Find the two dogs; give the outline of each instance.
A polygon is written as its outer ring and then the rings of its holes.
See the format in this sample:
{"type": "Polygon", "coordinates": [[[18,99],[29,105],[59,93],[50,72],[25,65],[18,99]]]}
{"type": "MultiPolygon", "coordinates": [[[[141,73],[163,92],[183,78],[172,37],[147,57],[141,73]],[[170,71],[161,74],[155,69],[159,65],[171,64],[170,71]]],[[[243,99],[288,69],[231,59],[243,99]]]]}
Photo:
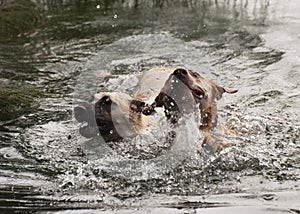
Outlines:
{"type": "Polygon", "coordinates": [[[222,87],[204,77],[195,71],[182,68],[172,69],[174,68],[155,68],[145,72],[139,77],[139,81],[133,92],[132,96],[124,93],[114,92],[103,92],[94,95],[90,102],[80,104],[74,108],[74,113],[76,120],[85,124],[79,130],[80,134],[85,137],[90,138],[96,136],[99,132],[105,141],[117,141],[126,138],[131,138],[143,133],[151,124],[151,115],[163,108],[165,116],[172,126],[177,124],[180,118],[191,113],[198,113],[200,120],[199,130],[203,133],[204,139],[201,145],[208,145],[210,150],[214,152],[218,151],[223,147],[223,143],[213,138],[210,133],[217,126],[217,111],[216,100],[220,100],[224,93],[236,93],[238,90],[233,90],[222,87]]]}

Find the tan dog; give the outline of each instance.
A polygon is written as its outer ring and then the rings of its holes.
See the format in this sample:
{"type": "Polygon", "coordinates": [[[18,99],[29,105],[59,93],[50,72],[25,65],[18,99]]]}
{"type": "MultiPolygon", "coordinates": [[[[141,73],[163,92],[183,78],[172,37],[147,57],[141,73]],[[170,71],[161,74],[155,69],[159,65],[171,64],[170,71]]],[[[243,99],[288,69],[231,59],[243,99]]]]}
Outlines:
{"type": "Polygon", "coordinates": [[[223,93],[236,93],[238,90],[231,90],[220,86],[205,78],[195,71],[179,68],[180,69],[175,69],[165,83],[161,91],[150,106],[143,109],[143,113],[147,115],[151,114],[155,109],[157,107],[164,107],[168,119],[173,123],[177,123],[178,119],[185,113],[190,113],[189,109],[195,110],[195,104],[197,104],[199,113],[201,116],[200,126],[199,128],[202,132],[204,136],[204,140],[203,144],[207,144],[213,152],[220,150],[222,146],[222,142],[218,142],[211,137],[210,132],[216,125],[217,121],[217,111],[216,100],[221,99],[223,93]],[[186,97],[183,101],[179,99],[182,97],[186,97]]]}
{"type": "Polygon", "coordinates": [[[80,122],[88,123],[79,129],[80,134],[88,138],[96,136],[100,132],[105,141],[115,141],[129,137],[134,137],[144,132],[151,122],[149,117],[145,116],[154,113],[156,107],[164,107],[166,116],[173,124],[177,123],[178,119],[184,114],[190,113],[199,110],[201,117],[201,122],[200,129],[205,137],[205,143],[214,148],[211,150],[218,151],[216,143],[212,142],[209,132],[213,125],[213,123],[216,119],[216,106],[215,99],[221,99],[223,92],[232,93],[238,92],[235,90],[230,90],[219,86],[194,71],[184,69],[162,68],[155,68],[145,72],[139,77],[139,81],[134,91],[132,96],[124,93],[114,92],[104,92],[96,94],[89,103],[84,103],[74,108],[75,118],[80,122]]]}
{"type": "Polygon", "coordinates": [[[149,117],[141,113],[142,109],[149,104],[153,103],[156,96],[159,94],[162,87],[174,69],[155,68],[157,69],[152,69],[145,72],[139,77],[139,81],[134,90],[132,96],[125,93],[115,92],[102,92],[94,95],[90,102],[82,103],[74,108],[74,114],[77,121],[85,124],[79,129],[80,134],[87,138],[95,137],[100,131],[101,136],[107,141],[115,141],[136,136],[143,133],[150,123],[150,117],[149,117]]]}

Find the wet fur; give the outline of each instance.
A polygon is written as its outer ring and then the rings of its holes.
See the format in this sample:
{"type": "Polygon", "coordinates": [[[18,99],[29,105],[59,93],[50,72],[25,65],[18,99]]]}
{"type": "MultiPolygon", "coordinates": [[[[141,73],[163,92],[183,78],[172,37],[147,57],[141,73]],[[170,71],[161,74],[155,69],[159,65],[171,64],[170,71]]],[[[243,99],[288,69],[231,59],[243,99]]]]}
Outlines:
{"type": "MultiPolygon", "coordinates": [[[[238,90],[232,90],[222,87],[202,76],[199,73],[192,70],[188,70],[179,68],[174,70],[174,71],[166,81],[161,91],[150,106],[144,108],[143,111],[144,114],[148,115],[154,112],[157,107],[165,107],[166,116],[173,124],[178,122],[178,119],[183,115],[179,111],[178,106],[169,104],[174,101],[172,99],[168,94],[175,94],[179,93],[184,94],[190,94],[194,99],[199,106],[198,110],[201,118],[199,129],[203,133],[204,139],[203,144],[208,146],[213,152],[219,151],[223,147],[223,143],[215,139],[211,135],[211,131],[214,127],[217,115],[217,109],[216,100],[221,99],[223,93],[236,93],[238,90]],[[176,87],[176,80],[181,82],[187,87],[176,87]]],[[[194,110],[194,106],[191,105],[186,107],[194,110]]]]}
{"type": "MultiPolygon", "coordinates": [[[[217,107],[215,101],[221,98],[224,92],[231,93],[237,92],[237,90],[231,90],[221,87],[191,70],[187,70],[187,78],[180,79],[186,87],[182,87],[178,90],[172,90],[171,87],[172,78],[174,78],[174,72],[179,69],[169,68],[155,68],[145,72],[139,77],[139,81],[134,90],[132,96],[124,93],[114,92],[104,92],[95,94],[91,103],[93,105],[99,104],[100,109],[104,108],[105,102],[104,98],[110,100],[109,109],[114,111],[100,111],[98,116],[96,112],[96,120],[107,120],[109,125],[98,129],[106,141],[114,141],[119,140],[125,137],[134,137],[144,132],[147,127],[151,124],[150,114],[154,113],[158,107],[164,107],[166,116],[172,124],[176,124],[184,112],[182,113],[176,105],[170,105],[171,99],[167,96],[166,92],[176,95],[190,97],[190,99],[195,99],[199,106],[198,110],[201,117],[201,124],[199,128],[204,136],[204,144],[208,145],[212,151],[218,151],[222,147],[222,143],[216,141],[212,138],[210,133],[217,114],[217,107]],[[198,99],[193,90],[196,88],[203,93],[203,99],[198,99]],[[112,123],[115,118],[118,124],[112,123]],[[111,116],[112,112],[114,112],[114,116],[111,116]],[[116,129],[116,124],[119,129],[116,129]],[[112,129],[112,135],[110,132],[112,129]]],[[[187,106],[187,112],[198,111],[193,106],[187,106]]]]}
{"type": "MultiPolygon", "coordinates": [[[[93,137],[100,131],[102,137],[107,141],[116,141],[129,137],[134,137],[140,134],[142,134],[149,125],[151,118],[141,113],[144,107],[152,103],[160,91],[162,86],[173,70],[174,69],[167,69],[159,68],[149,70],[140,75],[138,83],[135,88],[132,95],[129,95],[125,93],[117,92],[103,92],[95,94],[89,103],[84,103],[83,105],[89,112],[90,116],[88,117],[88,121],[82,121],[84,122],[88,122],[88,126],[82,127],[79,131],[83,136],[88,138],[93,137]],[[97,131],[95,127],[99,127],[97,131]],[[91,117],[96,117],[92,119],[91,117]]],[[[75,112],[75,118],[80,122],[79,117],[75,112]]]]}

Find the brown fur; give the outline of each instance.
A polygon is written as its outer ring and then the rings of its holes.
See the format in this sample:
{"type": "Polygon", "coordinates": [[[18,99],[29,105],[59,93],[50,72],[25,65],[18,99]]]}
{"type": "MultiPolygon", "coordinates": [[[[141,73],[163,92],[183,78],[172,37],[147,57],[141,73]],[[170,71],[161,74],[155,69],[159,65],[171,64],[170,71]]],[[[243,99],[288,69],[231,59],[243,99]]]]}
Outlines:
{"type": "Polygon", "coordinates": [[[217,151],[222,147],[222,143],[216,143],[210,133],[217,114],[217,107],[215,101],[221,98],[224,92],[231,93],[237,92],[237,90],[230,90],[222,87],[203,77],[197,73],[191,70],[168,68],[154,68],[145,72],[139,77],[139,81],[133,92],[132,96],[124,93],[114,92],[102,92],[95,95],[90,105],[95,107],[96,123],[88,122],[88,126],[84,131],[87,137],[92,137],[95,133],[96,126],[105,140],[112,141],[119,140],[125,137],[133,137],[143,133],[146,128],[151,124],[150,118],[146,116],[152,114],[157,107],[164,107],[166,115],[173,124],[177,123],[178,119],[182,114],[196,111],[195,106],[189,105],[190,101],[200,105],[198,109],[201,116],[201,124],[199,128],[204,136],[204,143],[210,146],[213,151],[217,151]],[[175,96],[183,97],[189,98],[184,102],[185,112],[181,112],[177,105],[171,105],[172,99],[166,95],[170,93],[175,96]],[[175,77],[186,86],[175,89],[171,87],[175,77]],[[182,72],[186,71],[186,75],[181,76],[175,72],[178,71],[182,72]],[[197,96],[198,92],[202,96],[197,96]],[[110,102],[105,102],[106,98],[110,102]],[[105,105],[109,105],[107,108],[105,105]]]}
{"type": "MultiPolygon", "coordinates": [[[[167,80],[164,85],[161,91],[150,106],[144,108],[143,113],[147,115],[152,113],[156,107],[164,107],[166,110],[166,115],[169,120],[173,123],[177,123],[178,119],[181,115],[178,106],[174,105],[170,105],[170,102],[174,102],[171,95],[179,93],[184,94],[185,97],[188,94],[193,97],[195,103],[199,104],[199,114],[201,115],[201,119],[199,128],[202,132],[204,136],[204,141],[203,143],[208,145],[214,151],[218,151],[222,147],[222,143],[214,141],[211,136],[210,132],[216,119],[217,113],[217,109],[216,100],[221,99],[223,93],[236,93],[238,90],[231,90],[220,86],[211,81],[197,73],[192,70],[188,70],[180,68],[174,71],[167,80]],[[177,87],[178,81],[180,81],[185,85],[177,87]]],[[[193,105],[184,104],[186,108],[194,109],[193,105]]]]}
{"type": "Polygon", "coordinates": [[[143,73],[139,78],[139,81],[134,91],[132,96],[125,93],[115,92],[102,92],[94,95],[92,99],[89,103],[84,103],[81,105],[74,108],[75,118],[80,122],[86,122],[89,124],[78,129],[82,136],[89,138],[94,137],[99,131],[102,137],[107,141],[115,141],[124,138],[137,136],[142,133],[149,125],[150,118],[143,114],[141,114],[142,109],[149,103],[153,102],[160,91],[162,86],[172,71],[172,69],[167,69],[159,68],[157,69],[152,69],[143,73]],[[79,110],[85,109],[83,113],[79,110]],[[84,114],[83,116],[79,114],[84,114]]]}

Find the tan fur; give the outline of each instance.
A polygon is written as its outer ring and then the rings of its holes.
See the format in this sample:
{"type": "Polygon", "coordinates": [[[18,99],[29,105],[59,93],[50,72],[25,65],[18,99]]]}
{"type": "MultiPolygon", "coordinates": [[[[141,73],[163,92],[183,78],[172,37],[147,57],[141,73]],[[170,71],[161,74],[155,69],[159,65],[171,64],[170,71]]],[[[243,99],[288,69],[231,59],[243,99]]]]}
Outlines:
{"type": "Polygon", "coordinates": [[[142,130],[149,126],[149,117],[146,116],[142,114],[138,114],[138,113],[134,111],[130,105],[131,102],[134,98],[129,95],[125,93],[117,92],[102,92],[94,95],[94,100],[93,102],[95,103],[102,98],[102,97],[107,96],[112,100],[112,119],[117,121],[114,124],[118,126],[118,130],[123,136],[128,137],[135,136],[139,134],[141,134],[142,130]],[[125,123],[129,121],[129,124],[125,123]],[[118,123],[119,121],[119,124],[115,124],[118,123]]]}
{"type": "MultiPolygon", "coordinates": [[[[105,140],[112,141],[118,140],[123,138],[132,137],[142,134],[149,125],[150,121],[150,117],[142,114],[140,109],[146,105],[151,104],[160,91],[162,86],[173,70],[164,68],[156,68],[144,72],[144,73],[139,76],[139,80],[131,96],[125,93],[117,92],[102,92],[95,94],[92,101],[88,105],[94,106],[98,103],[100,103],[98,107],[95,107],[95,115],[96,121],[98,120],[107,125],[100,126],[99,130],[102,136],[105,140]],[[101,104],[103,98],[110,100],[109,109],[105,109],[105,102],[101,104]]],[[[86,128],[81,133],[88,137],[91,137],[96,134],[94,129],[86,128]]]]}
{"type": "Polygon", "coordinates": [[[146,71],[139,77],[139,81],[134,90],[133,94],[133,98],[139,100],[144,101],[150,104],[154,102],[154,100],[161,90],[164,84],[174,70],[174,68],[153,68],[147,71],[146,71]]]}
{"type": "MultiPolygon", "coordinates": [[[[171,78],[176,69],[172,68],[154,68],[144,72],[139,78],[139,81],[134,90],[132,96],[125,93],[115,92],[102,92],[94,95],[94,98],[92,104],[94,105],[104,97],[108,97],[111,101],[111,115],[107,114],[101,112],[103,118],[114,123],[112,128],[115,128],[119,135],[115,137],[108,134],[107,139],[110,140],[116,140],[125,137],[133,137],[143,133],[150,124],[152,119],[144,114],[151,114],[156,107],[163,107],[165,102],[170,102],[165,99],[165,95],[161,92],[165,90],[170,90],[171,78]]],[[[235,90],[226,89],[199,75],[196,77],[192,70],[187,70],[187,75],[183,82],[187,87],[180,88],[179,90],[172,93],[179,93],[180,96],[190,94],[193,100],[195,96],[196,103],[199,103],[199,114],[201,114],[201,124],[199,128],[204,137],[204,144],[206,144],[214,151],[219,151],[223,145],[221,142],[217,142],[211,137],[210,130],[217,114],[217,108],[215,100],[221,99],[223,92],[232,93],[238,92],[235,90]],[[205,93],[205,97],[203,99],[197,98],[194,93],[194,89],[198,88],[205,93]]],[[[193,107],[191,110],[196,111],[193,107]]],[[[106,132],[108,130],[102,130],[106,132]]]]}
{"type": "MultiPolygon", "coordinates": [[[[162,86],[168,78],[174,69],[170,68],[153,68],[149,70],[144,72],[143,73],[139,78],[139,81],[135,88],[133,92],[133,99],[145,102],[147,104],[151,104],[159,93],[161,89],[162,86]]],[[[149,126],[149,117],[147,117],[147,122],[145,122],[145,116],[144,114],[140,114],[133,111],[131,111],[131,118],[133,126],[134,126],[137,133],[142,133],[145,128],[149,126]]]]}
{"type": "MultiPolygon", "coordinates": [[[[178,109],[170,107],[168,103],[171,99],[167,98],[168,94],[177,94],[175,93],[185,94],[185,95],[189,93],[193,96],[196,103],[199,103],[199,112],[201,116],[201,122],[199,128],[202,131],[204,138],[203,144],[207,144],[213,152],[219,151],[223,147],[223,143],[213,138],[210,133],[217,114],[217,109],[216,100],[221,99],[223,92],[232,93],[236,93],[238,90],[232,90],[224,88],[218,85],[197,73],[192,70],[180,69],[170,69],[174,71],[166,81],[161,91],[158,95],[155,100],[150,106],[143,110],[146,114],[150,114],[154,108],[163,106],[169,111],[175,111],[175,116],[177,116],[178,109]],[[177,80],[182,81],[185,86],[183,87],[176,88],[174,82],[177,80]],[[197,90],[203,93],[203,96],[197,96],[195,90],[197,90]],[[176,74],[176,70],[178,71],[176,74]]],[[[177,123],[177,119],[170,119],[172,123],[177,123]]],[[[190,108],[194,108],[191,105],[190,108]]]]}

